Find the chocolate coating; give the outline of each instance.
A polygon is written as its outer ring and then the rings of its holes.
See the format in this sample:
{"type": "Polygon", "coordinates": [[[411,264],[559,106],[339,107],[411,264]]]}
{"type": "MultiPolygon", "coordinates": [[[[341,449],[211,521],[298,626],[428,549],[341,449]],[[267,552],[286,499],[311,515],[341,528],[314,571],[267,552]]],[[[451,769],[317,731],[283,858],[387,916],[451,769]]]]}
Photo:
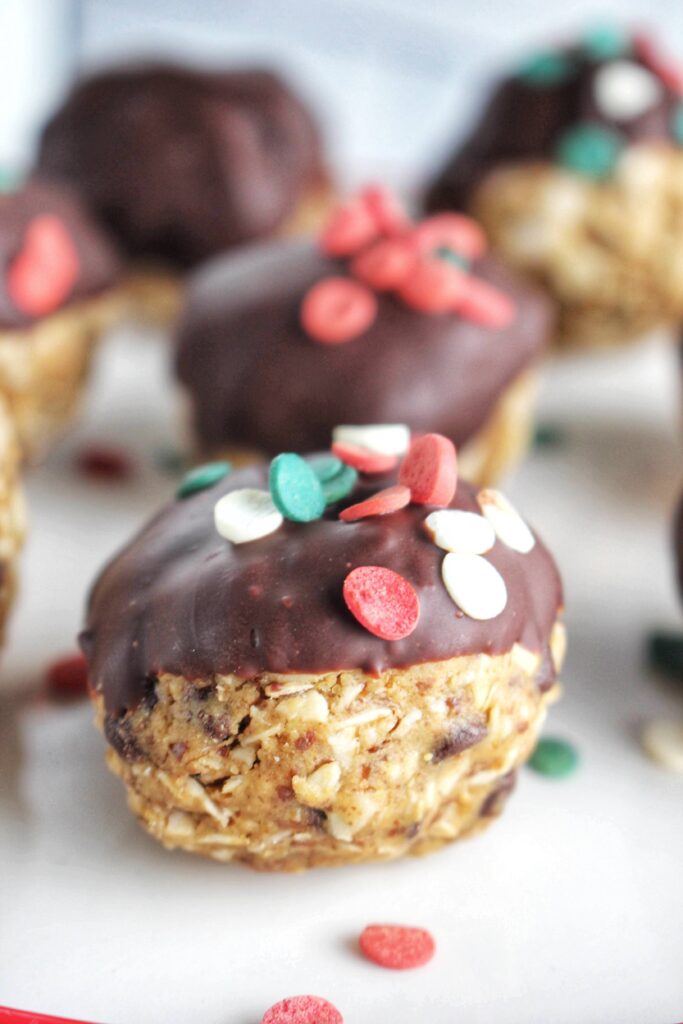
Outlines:
{"type": "MultiPolygon", "coordinates": [[[[215,531],[213,507],[222,494],[243,487],[267,487],[267,468],[253,467],[232,474],[207,490],[168,504],[106,568],[92,590],[81,644],[88,659],[92,686],[103,695],[108,712],[116,715],[138,705],[149,691],[150,680],[165,671],[198,681],[214,674],[313,673],[359,668],[371,673],[479,652],[498,654],[520,642],[533,651],[544,652],[562,601],[560,577],[550,555],[539,539],[529,554],[519,554],[498,541],[486,556],[503,575],[508,591],[508,605],[496,619],[480,622],[463,615],[451,600],[440,577],[444,552],[431,542],[421,526],[430,509],[415,505],[394,514],[347,524],[338,519],[339,509],[390,482],[386,478],[358,484],[355,494],[311,524],[299,525],[289,522],[265,538],[235,547],[215,531]],[[388,642],[372,636],[356,621],[343,603],[342,584],[350,569],[360,565],[383,565],[400,573],[414,586],[420,601],[420,619],[414,632],[402,641],[388,642]]],[[[451,507],[479,512],[471,486],[461,482],[451,507]]]]}
{"type": "Polygon", "coordinates": [[[149,258],[183,269],[228,247],[274,232],[292,212],[308,188],[322,179],[324,173],[317,129],[307,109],[279,78],[265,71],[203,72],[170,65],[152,64],[118,68],[81,80],[44,130],[39,157],[40,166],[80,187],[95,212],[111,227],[130,256],[149,258]]]}
{"type": "Polygon", "coordinates": [[[65,300],[64,305],[97,294],[115,283],[121,272],[121,264],[118,251],[104,229],[97,225],[74,193],[60,184],[35,176],[14,192],[0,193],[0,329],[20,328],[31,323],[33,319],[15,305],[7,289],[7,271],[22,248],[27,228],[35,217],[48,214],[58,217],[67,231],[78,255],[78,276],[70,293],[65,300]]]}
{"type": "MultiPolygon", "coordinates": [[[[426,191],[425,208],[431,211],[447,209],[466,210],[477,187],[490,172],[503,165],[538,160],[553,162],[556,145],[561,134],[572,126],[586,122],[617,131],[629,143],[649,141],[672,140],[672,115],[681,98],[662,81],[660,100],[639,116],[626,121],[607,118],[596,103],[593,86],[597,72],[611,61],[590,60],[577,46],[562,51],[572,62],[574,70],[567,79],[552,85],[533,84],[516,74],[506,77],[495,87],[471,133],[448,159],[426,191]]],[[[621,58],[644,67],[648,67],[637,53],[630,53],[621,58]]]]}
{"type": "Polygon", "coordinates": [[[309,286],[327,276],[347,273],[344,265],[325,257],[312,243],[281,242],[255,246],[212,263],[191,280],[188,303],[179,331],[177,373],[191,396],[195,429],[204,451],[238,443],[273,454],[288,448],[302,452],[327,448],[333,427],[343,423],[407,423],[414,432],[439,431],[461,446],[483,425],[505,386],[541,353],[551,326],[547,301],[489,256],[474,267],[476,273],[515,298],[518,317],[503,331],[483,327],[456,314],[427,315],[410,309],[394,296],[380,295],[378,316],[371,328],[354,340],[337,346],[321,345],[307,335],[299,323],[299,307],[309,286]]]}

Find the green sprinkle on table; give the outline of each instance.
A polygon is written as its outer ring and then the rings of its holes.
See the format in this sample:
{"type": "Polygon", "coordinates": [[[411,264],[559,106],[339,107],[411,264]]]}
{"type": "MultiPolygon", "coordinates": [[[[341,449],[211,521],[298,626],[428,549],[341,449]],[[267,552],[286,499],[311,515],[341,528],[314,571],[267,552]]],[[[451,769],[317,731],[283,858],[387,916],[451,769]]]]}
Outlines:
{"type": "Polygon", "coordinates": [[[358,477],[358,473],[354,468],[342,464],[342,469],[334,476],[322,484],[326,505],[332,505],[348,496],[353,490],[356,484],[358,477]]]}
{"type": "Polygon", "coordinates": [[[619,134],[607,128],[592,124],[580,124],[568,129],[560,138],[555,151],[559,164],[585,177],[596,179],[605,179],[611,175],[624,145],[619,134]]]}
{"type": "Polygon", "coordinates": [[[446,246],[441,246],[434,251],[434,255],[438,258],[450,263],[455,266],[462,269],[468,270],[470,266],[469,260],[462,254],[451,248],[446,246]]]}
{"type": "Polygon", "coordinates": [[[323,484],[339,474],[344,469],[344,463],[336,456],[332,454],[322,454],[311,457],[307,460],[317,477],[323,484]]]}
{"type": "Polygon", "coordinates": [[[19,189],[24,179],[24,175],[16,169],[5,167],[0,167],[0,194],[6,194],[11,193],[19,189]]]}
{"type": "Polygon", "coordinates": [[[539,740],[535,750],[528,762],[529,767],[538,773],[548,777],[559,778],[567,777],[575,771],[578,765],[578,753],[574,747],[566,741],[556,738],[547,737],[539,740]]]}
{"type": "Polygon", "coordinates": [[[683,146],[683,103],[679,103],[673,111],[671,119],[671,128],[673,136],[678,145],[683,146]]]}
{"type": "Polygon", "coordinates": [[[648,636],[646,651],[647,660],[650,667],[671,677],[683,680],[683,633],[655,631],[648,636]]]}
{"type": "Polygon", "coordinates": [[[566,442],[566,434],[562,427],[558,425],[550,423],[541,423],[536,426],[533,439],[533,447],[540,449],[560,448],[564,446],[566,442]]]}
{"type": "Polygon", "coordinates": [[[310,464],[296,453],[284,453],[274,458],[270,465],[269,476],[269,486],[273,502],[283,517],[293,522],[304,523],[313,521],[321,517],[325,508],[325,498],[322,484],[310,464]]]}
{"type": "Polygon", "coordinates": [[[575,73],[575,65],[569,56],[559,51],[538,52],[528,58],[519,68],[518,77],[527,84],[537,86],[551,86],[560,84],[570,78],[575,73]]]}
{"type": "Polygon", "coordinates": [[[208,488],[213,486],[225,477],[231,470],[231,464],[225,460],[202,465],[192,470],[185,475],[176,492],[178,498],[183,499],[208,488]]]}
{"type": "Polygon", "coordinates": [[[597,61],[606,61],[628,55],[631,51],[631,40],[629,35],[620,25],[605,23],[591,26],[584,34],[581,43],[582,51],[589,59],[597,61]]]}

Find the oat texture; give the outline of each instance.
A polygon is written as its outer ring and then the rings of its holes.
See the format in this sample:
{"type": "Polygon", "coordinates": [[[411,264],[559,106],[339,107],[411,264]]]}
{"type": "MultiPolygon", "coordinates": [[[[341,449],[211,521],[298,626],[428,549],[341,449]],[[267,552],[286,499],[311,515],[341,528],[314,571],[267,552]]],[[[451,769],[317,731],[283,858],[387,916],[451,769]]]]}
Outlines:
{"type": "MultiPolygon", "coordinates": [[[[542,657],[517,644],[506,654],[463,656],[371,677],[355,670],[318,676],[265,674],[250,678],[222,676],[196,681],[162,673],[140,707],[120,718],[106,715],[101,697],[97,697],[98,719],[109,741],[108,765],[125,783],[130,807],[145,828],[168,848],[179,848],[223,861],[238,861],[261,870],[295,870],[427,853],[483,827],[498,813],[518,765],[532,753],[548,706],[558,697],[559,685],[543,688],[542,657]]],[[[552,657],[558,668],[564,654],[564,628],[557,623],[551,639],[552,657]]]]}

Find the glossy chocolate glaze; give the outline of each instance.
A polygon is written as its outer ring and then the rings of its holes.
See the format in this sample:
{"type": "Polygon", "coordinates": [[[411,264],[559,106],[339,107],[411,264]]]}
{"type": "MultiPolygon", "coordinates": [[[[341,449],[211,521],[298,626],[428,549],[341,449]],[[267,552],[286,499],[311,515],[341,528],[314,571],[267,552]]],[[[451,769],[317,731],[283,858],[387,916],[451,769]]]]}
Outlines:
{"type": "Polygon", "coordinates": [[[308,188],[324,178],[318,131],[307,109],[279,78],[265,71],[203,72],[170,65],[154,64],[117,68],[80,81],[44,130],[39,157],[40,166],[80,187],[95,212],[111,227],[130,256],[149,258],[184,269],[232,245],[273,233],[291,213],[308,188]]]}
{"type": "Polygon", "coordinates": [[[177,372],[191,397],[194,425],[202,449],[211,451],[234,443],[274,454],[286,448],[306,452],[329,446],[332,428],[341,423],[406,422],[414,432],[439,431],[461,445],[484,424],[504,387],[542,352],[551,324],[547,301],[489,256],[474,268],[476,273],[514,297],[518,308],[516,320],[503,331],[482,327],[456,314],[427,315],[413,311],[392,295],[379,296],[379,313],[373,326],[360,337],[339,346],[321,345],[309,337],[299,323],[299,307],[308,287],[325,276],[348,273],[344,265],[324,257],[314,244],[291,241],[257,245],[209,265],[191,280],[188,304],[179,330],[177,372]]]}
{"type": "Polygon", "coordinates": [[[63,305],[97,294],[115,283],[121,271],[121,262],[116,248],[104,229],[97,225],[78,199],[70,190],[61,185],[43,178],[35,177],[16,190],[0,194],[0,329],[20,328],[34,321],[15,305],[7,290],[7,271],[22,247],[28,226],[35,217],[47,214],[58,217],[68,232],[78,254],[79,270],[77,279],[63,305]]]}
{"type": "MultiPolygon", "coordinates": [[[[587,122],[618,131],[628,143],[672,139],[672,114],[681,97],[663,83],[660,100],[641,115],[628,121],[610,119],[603,114],[595,102],[593,85],[596,73],[610,61],[589,60],[577,47],[563,51],[573,62],[576,70],[566,80],[554,85],[532,84],[516,74],[505,78],[495,87],[471,133],[448,160],[427,189],[424,208],[431,211],[447,209],[466,210],[477,187],[490,172],[501,166],[528,161],[554,161],[555,148],[562,133],[571,126],[587,122]]],[[[622,58],[643,67],[648,67],[635,52],[622,58]]]]}
{"type": "MultiPolygon", "coordinates": [[[[243,487],[267,487],[267,467],[252,467],[232,474],[208,490],[167,505],[103,571],[91,593],[82,643],[95,690],[103,694],[108,712],[114,716],[134,707],[150,693],[150,681],[163,671],[202,681],[216,673],[249,676],[263,672],[315,673],[360,668],[372,673],[479,652],[494,654],[508,651],[516,641],[537,652],[547,651],[551,629],[562,604],[561,582],[554,562],[539,539],[529,554],[519,554],[498,541],[487,556],[501,573],[508,589],[508,605],[496,619],[481,622],[463,615],[450,599],[441,579],[442,551],[423,533],[422,522],[431,509],[413,505],[400,512],[347,524],[338,519],[339,509],[389,483],[387,478],[359,483],[355,493],[312,524],[287,523],[266,538],[234,547],[214,530],[213,507],[222,494],[243,487]],[[401,573],[417,591],[421,610],[418,625],[409,637],[392,643],[376,638],[359,625],[343,603],[342,584],[350,569],[360,565],[382,565],[401,573]]],[[[479,512],[471,486],[461,482],[451,507],[479,512]]]]}

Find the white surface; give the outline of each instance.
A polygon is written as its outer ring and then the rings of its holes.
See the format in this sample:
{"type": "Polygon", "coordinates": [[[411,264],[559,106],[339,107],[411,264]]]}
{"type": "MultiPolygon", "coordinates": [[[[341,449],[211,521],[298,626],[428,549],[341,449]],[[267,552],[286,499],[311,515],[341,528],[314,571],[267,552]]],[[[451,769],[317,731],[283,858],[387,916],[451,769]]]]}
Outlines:
{"type": "Polygon", "coordinates": [[[625,354],[568,362],[552,368],[543,400],[546,415],[571,426],[566,448],[536,453],[508,490],[520,511],[538,525],[557,554],[566,579],[570,644],[563,701],[550,714],[548,731],[575,740],[583,758],[578,774],[560,783],[525,772],[504,816],[484,835],[423,860],[290,877],[264,876],[163,851],[140,831],[125,807],[122,788],[102,765],[103,747],[86,704],[58,707],[37,701],[24,708],[9,690],[38,684],[45,663],[73,645],[85,590],[96,568],[174,485],[151,468],[150,453],[169,440],[172,422],[167,386],[162,383],[164,348],[147,339],[121,338],[103,353],[82,426],[28,482],[33,528],[24,564],[23,592],[4,659],[0,725],[0,1003],[116,1024],[258,1024],[264,1008],[285,995],[311,991],[335,1001],[351,1024],[672,1024],[682,1019],[683,781],[646,760],[636,739],[644,719],[683,716],[683,689],[669,688],[642,669],[640,646],[650,625],[680,625],[668,538],[670,514],[681,477],[674,353],[651,344],[625,354]],[[387,920],[431,927],[438,941],[434,963],[415,973],[389,974],[358,959],[352,942],[366,922],[387,920]],[[71,453],[87,439],[108,439],[138,451],[143,474],[129,485],[95,485],[71,474],[71,453]]]}

